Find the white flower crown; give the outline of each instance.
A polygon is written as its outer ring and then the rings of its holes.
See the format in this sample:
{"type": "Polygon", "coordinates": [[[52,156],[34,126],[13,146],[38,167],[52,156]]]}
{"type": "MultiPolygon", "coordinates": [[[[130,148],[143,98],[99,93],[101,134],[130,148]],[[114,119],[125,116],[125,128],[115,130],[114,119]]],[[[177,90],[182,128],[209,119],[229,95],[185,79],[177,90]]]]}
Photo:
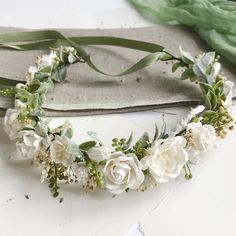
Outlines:
{"type": "Polygon", "coordinates": [[[192,110],[189,115],[178,124],[175,130],[168,134],[164,128],[159,135],[156,127],[155,137],[151,140],[146,132],[133,146],[131,146],[132,134],[129,139],[120,139],[114,138],[112,142],[113,150],[103,146],[94,133],[90,133],[93,140],[77,145],[72,140],[72,127],[68,121],[56,128],[50,128],[42,107],[45,100],[45,96],[48,91],[52,91],[54,82],[63,82],[66,78],[66,70],[69,65],[81,61],[73,47],[61,47],[53,50],[48,54],[37,58],[36,66],[31,66],[26,74],[27,83],[17,84],[15,91],[15,108],[7,110],[4,120],[5,130],[11,139],[16,141],[17,150],[24,158],[33,158],[34,163],[42,167],[41,181],[47,180],[55,198],[59,193],[59,182],[72,183],[77,183],[87,190],[92,190],[97,187],[107,190],[114,194],[118,194],[130,190],[144,190],[152,183],[164,183],[179,176],[184,169],[186,179],[192,178],[189,163],[195,164],[199,162],[201,154],[216,146],[217,140],[225,137],[228,131],[234,128],[234,118],[232,101],[234,84],[223,77],[219,72],[220,64],[214,52],[209,52],[194,58],[180,48],[180,56],[173,66],[173,72],[179,67],[184,68],[181,79],[190,79],[200,86],[205,103],[192,110]]]}

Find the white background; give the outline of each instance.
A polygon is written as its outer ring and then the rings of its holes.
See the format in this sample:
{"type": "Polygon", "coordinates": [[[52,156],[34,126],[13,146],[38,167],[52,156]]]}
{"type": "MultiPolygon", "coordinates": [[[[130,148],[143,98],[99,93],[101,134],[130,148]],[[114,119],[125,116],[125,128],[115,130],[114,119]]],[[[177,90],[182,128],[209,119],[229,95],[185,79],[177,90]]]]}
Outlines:
{"type": "MultiPolygon", "coordinates": [[[[118,236],[127,235],[137,236],[141,235],[154,236],[158,235],[165,236],[185,236],[189,235],[194,236],[204,235],[209,236],[236,236],[236,190],[235,186],[236,174],[235,168],[236,164],[235,151],[235,130],[225,139],[218,148],[203,156],[200,164],[192,169],[194,177],[191,181],[186,181],[182,178],[144,193],[131,192],[114,198],[109,194],[98,192],[91,194],[86,194],[73,186],[62,187],[61,195],[64,199],[62,203],[51,197],[46,184],[39,184],[40,171],[32,167],[30,160],[18,160],[15,156],[15,150],[14,143],[10,142],[0,126],[0,149],[0,236],[31,235],[39,236],[58,235],[75,235],[118,236]],[[29,195],[29,199],[25,199],[25,195],[29,195]]],[[[31,28],[109,28],[150,26],[151,24],[140,17],[125,0],[102,0],[98,1],[94,0],[80,1],[82,0],[52,1],[45,0],[37,1],[23,1],[10,0],[1,2],[0,15],[0,26],[9,26],[31,28]]],[[[108,146],[112,137],[127,137],[130,131],[134,131],[137,138],[145,130],[152,133],[155,122],[161,125],[162,117],[158,111],[135,113],[71,118],[75,131],[75,140],[80,141],[88,138],[85,131],[92,130],[97,131],[108,146]]],[[[166,114],[166,120],[169,127],[173,127],[187,109],[177,109],[163,109],[161,110],[179,114],[180,115],[166,114]]],[[[54,119],[53,124],[61,123],[63,119],[54,119]]]]}

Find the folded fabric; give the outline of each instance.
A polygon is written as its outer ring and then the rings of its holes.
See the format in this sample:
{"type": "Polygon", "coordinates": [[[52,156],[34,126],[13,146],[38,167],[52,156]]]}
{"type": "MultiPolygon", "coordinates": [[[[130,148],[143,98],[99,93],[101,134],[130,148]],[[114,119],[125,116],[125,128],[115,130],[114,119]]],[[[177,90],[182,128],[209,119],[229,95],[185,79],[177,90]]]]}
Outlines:
{"type": "MultiPolygon", "coordinates": [[[[116,77],[106,76],[96,73],[85,64],[76,64],[71,66],[68,71],[68,78],[66,82],[56,87],[53,93],[49,93],[44,107],[49,115],[54,116],[62,116],[85,115],[123,112],[147,110],[162,107],[175,106],[181,104],[192,104],[198,102],[201,98],[201,94],[197,86],[193,86],[190,81],[179,81],[180,71],[173,73],[171,71],[172,64],[167,64],[163,62],[159,62],[151,66],[138,72],[120,77],[116,77]]],[[[179,55],[178,49],[180,44],[186,50],[194,54],[198,54],[204,51],[209,51],[208,46],[192,31],[180,26],[158,25],[154,27],[126,29],[60,29],[58,30],[66,36],[113,36],[141,40],[161,44],[170,52],[175,55],[179,55]]],[[[146,55],[146,52],[111,46],[85,46],[86,50],[91,56],[98,67],[109,73],[116,73],[124,70],[132,65],[146,55]]],[[[4,77],[21,80],[25,80],[25,73],[29,67],[33,65],[36,57],[46,53],[43,51],[21,51],[1,50],[0,57],[0,74],[4,77]]],[[[4,114],[6,109],[13,106],[14,99],[7,97],[0,97],[0,115],[4,114]]],[[[223,60],[223,70],[226,76],[232,81],[236,82],[235,75],[236,72],[234,67],[230,65],[226,65],[223,60]]],[[[10,32],[27,31],[26,29],[12,28],[0,28],[0,33],[10,32]]]]}
{"type": "Polygon", "coordinates": [[[166,22],[170,24],[182,24],[193,28],[213,49],[227,58],[232,63],[236,66],[236,1],[220,0],[129,0],[139,11],[153,20],[156,20],[166,22]]]}

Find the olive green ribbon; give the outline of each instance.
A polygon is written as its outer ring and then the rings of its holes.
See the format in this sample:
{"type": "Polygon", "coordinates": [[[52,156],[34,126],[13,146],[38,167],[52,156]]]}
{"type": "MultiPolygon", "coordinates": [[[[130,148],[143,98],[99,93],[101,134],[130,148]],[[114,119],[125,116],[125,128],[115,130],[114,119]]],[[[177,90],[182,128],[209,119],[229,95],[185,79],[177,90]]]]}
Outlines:
{"type": "MultiPolygon", "coordinates": [[[[59,47],[60,45],[67,46],[71,46],[75,48],[79,57],[91,68],[97,72],[104,75],[115,76],[121,76],[136,72],[160,60],[165,61],[169,60],[178,59],[169,53],[164,50],[164,47],[153,43],[116,37],[96,36],[68,37],[66,37],[58,31],[52,30],[44,30],[42,31],[20,32],[0,34],[0,48],[5,49],[17,50],[22,51],[35,50],[39,50],[59,47]],[[83,45],[105,45],[122,47],[137,50],[148,52],[149,54],[130,67],[124,71],[120,73],[116,74],[109,74],[103,71],[96,66],[93,62],[89,54],[81,47],[83,45]]],[[[11,88],[21,81],[0,77],[0,90],[11,88]]]]}

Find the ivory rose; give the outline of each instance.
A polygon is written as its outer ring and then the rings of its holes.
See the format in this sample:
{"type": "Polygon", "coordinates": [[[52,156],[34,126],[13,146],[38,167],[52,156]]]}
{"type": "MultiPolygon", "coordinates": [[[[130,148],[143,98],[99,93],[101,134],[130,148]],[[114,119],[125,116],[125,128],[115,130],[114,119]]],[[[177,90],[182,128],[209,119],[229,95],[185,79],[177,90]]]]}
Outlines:
{"type": "Polygon", "coordinates": [[[110,159],[107,161],[105,166],[103,170],[105,181],[105,188],[112,193],[117,194],[119,194],[123,192],[128,188],[134,190],[138,189],[143,182],[144,180],[144,175],[142,171],[142,166],[139,161],[135,154],[131,153],[126,155],[121,152],[114,152],[116,153],[112,153],[110,159]]]}

